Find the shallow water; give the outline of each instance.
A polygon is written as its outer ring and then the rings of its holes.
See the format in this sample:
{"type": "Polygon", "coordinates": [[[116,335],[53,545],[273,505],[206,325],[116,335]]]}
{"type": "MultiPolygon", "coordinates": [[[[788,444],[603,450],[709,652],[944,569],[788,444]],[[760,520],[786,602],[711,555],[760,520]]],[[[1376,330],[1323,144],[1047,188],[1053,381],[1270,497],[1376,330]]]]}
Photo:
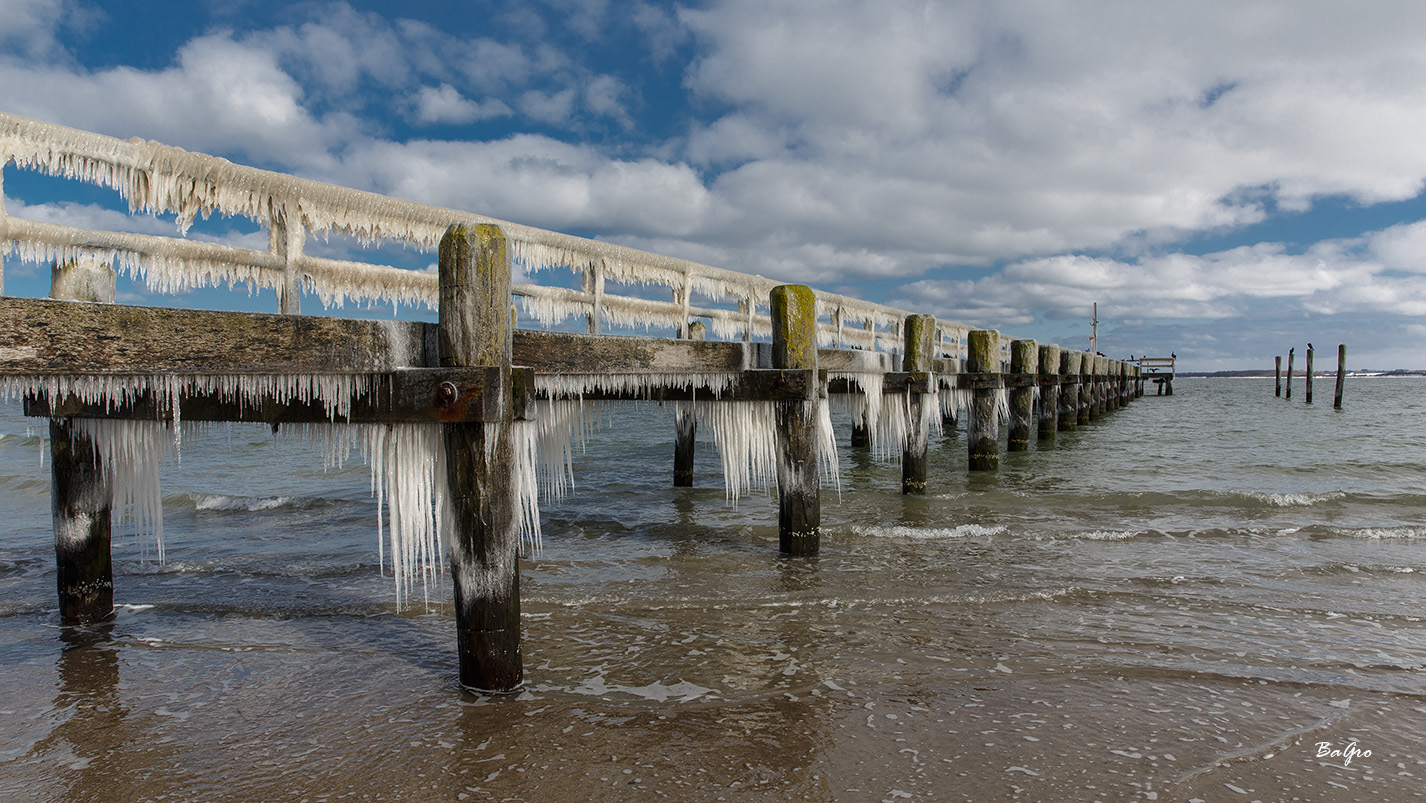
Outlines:
{"type": "Polygon", "coordinates": [[[448,579],[430,589],[430,605],[397,613],[392,582],[378,568],[374,503],[365,466],[323,470],[321,448],[259,427],[225,426],[184,442],[182,463],[164,469],[166,563],[138,536],[115,536],[116,618],[89,631],[58,628],[43,427],[5,404],[0,429],[0,800],[304,800],[379,799],[622,800],[1410,800],[1426,791],[1426,631],[1419,604],[1426,587],[1426,383],[1404,379],[1351,380],[1345,406],[1275,399],[1270,380],[1179,380],[1175,397],[1148,397],[1025,454],[1005,455],[996,475],[969,475],[963,432],[932,440],[929,496],[902,497],[898,469],[849,448],[840,416],[841,490],[824,489],[822,555],[811,560],[778,557],[775,500],[762,493],[726,503],[712,445],[699,443],[698,488],[671,488],[672,410],[624,404],[576,457],[576,491],[543,509],[544,551],[523,561],[526,691],[515,699],[487,700],[457,688],[448,579]],[[1320,742],[1356,754],[1318,757],[1320,742]]]}

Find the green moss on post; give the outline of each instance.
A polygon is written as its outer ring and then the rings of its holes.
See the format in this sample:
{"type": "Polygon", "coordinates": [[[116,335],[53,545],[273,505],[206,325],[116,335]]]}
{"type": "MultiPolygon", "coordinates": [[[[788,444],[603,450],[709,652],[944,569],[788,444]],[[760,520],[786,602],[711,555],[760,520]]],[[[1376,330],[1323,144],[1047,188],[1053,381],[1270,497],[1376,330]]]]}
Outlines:
{"type": "Polygon", "coordinates": [[[1313,404],[1314,353],[1314,350],[1309,343],[1305,356],[1305,404],[1313,404]]]}
{"type": "MultiPolygon", "coordinates": [[[[776,402],[779,500],[779,541],[781,553],[791,555],[814,555],[820,546],[820,480],[817,456],[817,402],[813,400],[776,402]]],[[[812,290],[806,286],[784,285],[774,288],[769,295],[773,334],[772,363],[774,368],[812,370],[817,369],[816,302],[812,290]]]]}
{"type": "MultiPolygon", "coordinates": [[[[926,465],[929,434],[929,414],[934,414],[937,401],[935,393],[920,393],[908,390],[909,417],[907,439],[903,449],[902,466],[902,494],[926,494],[926,465]]],[[[910,315],[905,320],[903,369],[908,372],[926,372],[931,370],[934,353],[935,317],[930,315],[910,315]]]]}
{"type": "Polygon", "coordinates": [[[1016,380],[1016,384],[1009,391],[1009,426],[1007,451],[1027,451],[1029,447],[1033,416],[1034,390],[1033,384],[1038,366],[1038,347],[1035,340],[1022,340],[1011,341],[1011,354],[1010,373],[1016,380]]]}
{"type": "Polygon", "coordinates": [[[440,244],[439,307],[438,337],[441,366],[500,368],[489,374],[497,380],[485,386],[486,422],[443,425],[454,534],[450,557],[454,584],[461,685],[488,692],[516,691],[524,680],[521,644],[518,554],[519,520],[513,477],[511,386],[510,262],[506,238],[498,226],[454,224],[447,231],[440,244]]]}
{"type": "MultiPolygon", "coordinates": [[[[973,390],[971,408],[967,419],[969,462],[969,469],[973,471],[993,471],[998,469],[998,424],[997,401],[998,389],[994,387],[978,387],[973,390]]],[[[968,333],[968,353],[966,364],[968,373],[986,375],[999,375],[1001,371],[999,337],[998,333],[992,330],[974,330],[968,333]]]]}
{"type": "Polygon", "coordinates": [[[1040,440],[1053,440],[1058,427],[1060,387],[1058,383],[1061,360],[1061,349],[1056,345],[1041,345],[1038,349],[1040,392],[1038,427],[1038,436],[1040,440]]]}

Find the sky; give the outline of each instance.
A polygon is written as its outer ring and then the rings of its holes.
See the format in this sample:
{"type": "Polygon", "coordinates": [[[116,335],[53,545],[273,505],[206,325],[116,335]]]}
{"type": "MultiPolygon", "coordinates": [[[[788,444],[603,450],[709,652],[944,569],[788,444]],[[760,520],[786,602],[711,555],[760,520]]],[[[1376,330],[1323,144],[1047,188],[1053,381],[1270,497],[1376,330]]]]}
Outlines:
{"type": "MultiPolygon", "coordinates": [[[[1344,342],[1352,369],[1426,368],[1426,4],[1385,0],[1199,0],[1195,3],[1021,0],[914,2],[898,0],[710,0],[671,4],[586,0],[508,2],[358,2],[0,0],[0,110],[124,138],[138,136],[282,172],[602,240],[839,292],[1021,337],[1086,349],[1093,303],[1098,304],[1100,350],[1112,356],[1178,354],[1181,371],[1271,368],[1273,356],[1315,341],[1321,367],[1344,342]]],[[[8,214],[172,235],[168,220],[122,221],[113,195],[9,168],[4,173],[8,214]]],[[[6,292],[19,296],[40,285],[39,269],[6,259],[6,292]]],[[[240,231],[227,235],[266,248],[265,235],[240,231]]]]}

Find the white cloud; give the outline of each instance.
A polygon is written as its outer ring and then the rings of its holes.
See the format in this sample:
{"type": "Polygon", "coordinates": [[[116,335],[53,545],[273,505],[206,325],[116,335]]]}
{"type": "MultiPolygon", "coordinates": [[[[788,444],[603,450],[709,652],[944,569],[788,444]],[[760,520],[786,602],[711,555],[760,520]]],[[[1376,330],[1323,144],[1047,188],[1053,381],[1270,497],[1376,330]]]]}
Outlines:
{"type": "Polygon", "coordinates": [[[510,108],[498,99],[482,104],[465,97],[451,85],[443,84],[439,87],[422,87],[417,94],[415,114],[418,121],[426,124],[449,123],[461,124],[512,114],[510,108]]]}

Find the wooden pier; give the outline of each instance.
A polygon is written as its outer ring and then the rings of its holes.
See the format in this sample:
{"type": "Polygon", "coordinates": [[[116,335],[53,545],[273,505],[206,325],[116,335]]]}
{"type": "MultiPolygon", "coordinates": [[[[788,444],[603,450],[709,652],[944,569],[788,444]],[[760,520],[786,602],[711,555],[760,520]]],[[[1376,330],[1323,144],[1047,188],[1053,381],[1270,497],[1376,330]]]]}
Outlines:
{"type": "Polygon", "coordinates": [[[0,391],[24,398],[26,414],[51,419],[54,524],[61,620],[67,626],[109,617],[115,593],[108,545],[118,453],[94,445],[110,422],[151,421],[150,438],[181,420],[411,427],[430,451],[411,465],[432,467],[446,507],[438,516],[454,582],[460,682],[473,689],[505,693],[522,683],[518,554],[539,536],[532,455],[554,405],[591,400],[653,400],[679,402],[673,484],[692,484],[692,438],[699,420],[714,428],[730,494],[759,481],[778,485],[780,552],[790,556],[816,555],[820,547],[822,467],[836,465],[828,396],[846,401],[863,442],[901,460],[903,493],[920,494],[936,487],[925,460],[932,424],[964,414],[971,470],[996,470],[1004,415],[1010,451],[1028,449],[1034,422],[1041,441],[1098,418],[1142,394],[1146,377],[1172,389],[1172,369],[1063,349],[840,295],[547,231],[257,170],[150,142],[124,141],[0,113],[0,162],[118,189],[136,211],[177,215],[181,222],[214,213],[250,218],[270,232],[268,252],[187,240],[81,229],[0,215],[0,247],[14,244],[23,259],[55,265],[50,299],[0,297],[0,391]],[[114,305],[114,266],[163,292],[227,282],[276,291],[277,315],[114,305]],[[304,248],[307,236],[332,232],[439,251],[438,273],[313,257],[304,248]],[[329,302],[421,303],[438,310],[438,323],[345,319],[297,314],[302,292],[329,302]],[[526,275],[573,269],[581,289],[510,282],[517,267],[526,275]],[[512,305],[544,328],[583,317],[583,332],[518,328],[512,305]],[[611,335],[604,327],[667,326],[675,337],[611,335]],[[665,287],[664,299],[637,292],[648,285],[665,287]]]}
{"type": "Polygon", "coordinates": [[[1173,395],[1173,383],[1176,365],[1176,355],[1168,357],[1142,357],[1133,362],[1139,369],[1140,382],[1153,382],[1157,388],[1157,395],[1173,395]]]}

